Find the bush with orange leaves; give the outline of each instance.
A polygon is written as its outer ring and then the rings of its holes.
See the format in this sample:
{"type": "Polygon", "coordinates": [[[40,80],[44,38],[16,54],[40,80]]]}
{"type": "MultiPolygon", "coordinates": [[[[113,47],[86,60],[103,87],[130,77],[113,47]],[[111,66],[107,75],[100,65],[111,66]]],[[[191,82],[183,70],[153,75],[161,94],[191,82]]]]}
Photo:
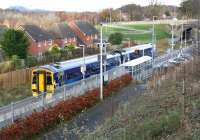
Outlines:
{"type": "MultiPolygon", "coordinates": [[[[83,95],[78,97],[69,99],[70,100],[63,101],[59,103],[53,107],[51,107],[41,112],[35,112],[20,121],[13,124],[5,128],[2,128],[0,132],[0,139],[3,140],[21,140],[30,138],[34,135],[38,135],[42,131],[60,123],[60,122],[64,120],[65,121],[69,120],[74,116],[79,113],[83,110],[87,108],[89,108],[96,104],[99,100],[99,90],[98,88],[87,92],[83,95]]],[[[110,95],[112,93],[129,84],[132,80],[131,76],[127,74],[109,82],[105,87],[104,85],[104,96],[106,97],[110,95]]]]}

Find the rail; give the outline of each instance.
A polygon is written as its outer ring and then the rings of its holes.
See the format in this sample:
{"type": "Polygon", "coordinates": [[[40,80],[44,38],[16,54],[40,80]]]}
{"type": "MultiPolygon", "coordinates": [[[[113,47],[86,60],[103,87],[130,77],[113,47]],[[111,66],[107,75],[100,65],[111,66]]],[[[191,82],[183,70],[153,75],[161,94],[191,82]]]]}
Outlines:
{"type": "MultiPolygon", "coordinates": [[[[45,108],[47,108],[54,105],[63,100],[67,100],[73,97],[76,97],[84,94],[86,91],[94,89],[99,87],[100,83],[99,76],[100,78],[99,73],[98,75],[94,75],[84,80],[78,81],[74,83],[66,85],[65,85],[57,90],[56,91],[54,96],[51,95],[53,94],[45,93],[41,94],[37,97],[29,97],[23,100],[16,102],[14,102],[6,106],[0,108],[0,128],[4,127],[12,123],[17,120],[25,117],[36,111],[40,111],[45,108]]],[[[127,71],[123,68],[117,67],[106,72],[103,74],[108,76],[108,81],[110,81],[127,73],[127,71]]]]}
{"type": "MultiPolygon", "coordinates": [[[[40,111],[51,106],[53,106],[59,102],[63,100],[67,100],[73,97],[76,97],[84,94],[86,91],[94,89],[99,87],[100,84],[99,75],[95,75],[83,80],[79,81],[62,87],[56,91],[54,96],[50,96],[52,95],[47,93],[41,94],[37,97],[29,97],[23,100],[16,102],[14,102],[6,106],[1,107],[0,110],[0,128],[4,127],[12,123],[17,120],[25,117],[36,111],[40,111]]],[[[108,77],[108,81],[110,81],[125,74],[129,72],[125,68],[121,67],[117,67],[104,73],[108,77]]],[[[179,54],[180,50],[177,50],[170,54],[166,54],[157,58],[155,58],[154,63],[154,65],[159,65],[165,62],[166,62],[170,59],[175,57],[179,54]]],[[[147,78],[151,77],[153,72],[153,68],[149,69],[142,69],[140,74],[134,75],[134,77],[138,77],[142,80],[149,79],[147,78]]],[[[191,50],[191,47],[187,48],[182,49],[183,53],[191,50]]]]}

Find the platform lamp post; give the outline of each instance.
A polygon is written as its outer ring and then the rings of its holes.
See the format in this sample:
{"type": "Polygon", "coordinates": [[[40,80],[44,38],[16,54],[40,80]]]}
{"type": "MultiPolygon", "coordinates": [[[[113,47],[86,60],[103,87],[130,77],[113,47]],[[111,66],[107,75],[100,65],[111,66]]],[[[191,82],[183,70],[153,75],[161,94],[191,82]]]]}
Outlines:
{"type": "MultiPolygon", "coordinates": [[[[100,96],[101,100],[103,100],[102,96],[103,96],[103,93],[102,93],[103,90],[101,90],[101,89],[103,89],[104,80],[106,79],[105,77],[107,77],[107,75],[105,75],[105,72],[106,72],[106,64],[108,63],[106,62],[106,58],[108,58],[106,57],[107,55],[106,55],[107,54],[107,46],[110,45],[110,43],[103,42],[103,40],[100,43],[97,43],[97,44],[100,48],[101,49],[101,46],[102,46],[102,53],[100,53],[100,56],[101,56],[101,54],[102,54],[102,63],[100,59],[100,65],[102,65],[100,67],[102,66],[102,71],[101,68],[100,68],[100,76],[101,76],[100,79],[101,80],[101,77],[102,77],[102,82],[100,82],[100,94],[101,96],[100,96]],[[102,76],[101,76],[101,72],[102,72],[102,76]],[[104,57],[103,56],[104,56],[104,57]]],[[[101,59],[101,57],[100,58],[101,59]]],[[[101,51],[100,52],[101,52],[101,51]]]]}
{"type": "MultiPolygon", "coordinates": [[[[103,43],[104,47],[104,55],[107,56],[107,45],[108,47],[110,45],[110,43],[105,43],[107,42],[103,43]]],[[[107,57],[106,58],[104,61],[104,72],[106,72],[106,70],[107,60],[106,62],[107,57]]]]}
{"type": "Polygon", "coordinates": [[[158,16],[153,16],[153,25],[152,38],[152,43],[153,47],[152,54],[152,64],[153,66],[154,58],[154,52],[156,49],[155,35],[155,20],[157,17],[158,16]]]}
{"type": "MultiPolygon", "coordinates": [[[[171,41],[171,51],[175,51],[174,50],[174,44],[175,46],[174,39],[174,26],[176,26],[176,21],[178,20],[174,18],[172,21],[171,27],[172,25],[172,29],[171,34],[172,32],[171,41]]],[[[174,53],[171,52],[171,57],[173,57],[172,54],[174,53]]]]}
{"type": "Polygon", "coordinates": [[[103,24],[101,24],[100,37],[100,100],[103,101],[103,24]]]}
{"type": "Polygon", "coordinates": [[[81,68],[81,71],[83,75],[83,79],[85,83],[85,73],[86,69],[85,60],[85,45],[81,45],[79,46],[83,48],[83,64],[81,68]]]}
{"type": "Polygon", "coordinates": [[[180,46],[181,50],[181,54],[182,56],[183,43],[183,35],[184,31],[183,22],[181,25],[181,48],[180,46]]]}

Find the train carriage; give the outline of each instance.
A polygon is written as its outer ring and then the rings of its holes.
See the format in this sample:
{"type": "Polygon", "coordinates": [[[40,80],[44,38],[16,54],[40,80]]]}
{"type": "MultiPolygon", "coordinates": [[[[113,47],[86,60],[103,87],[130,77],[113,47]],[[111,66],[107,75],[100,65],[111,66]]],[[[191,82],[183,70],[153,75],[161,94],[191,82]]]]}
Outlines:
{"type": "MultiPolygon", "coordinates": [[[[79,59],[75,59],[48,65],[41,66],[37,68],[32,71],[32,90],[33,96],[39,96],[37,95],[44,92],[54,94],[54,92],[62,86],[68,84],[73,83],[82,79],[83,79],[83,75],[81,72],[81,67],[84,63],[84,59],[82,58],[77,58],[79,59]]],[[[121,64],[130,60],[132,60],[142,56],[143,55],[147,55],[152,56],[152,45],[150,44],[146,44],[146,46],[137,46],[123,49],[123,51],[119,52],[115,52],[112,54],[107,54],[106,57],[106,67],[105,65],[106,70],[109,70],[121,64]]],[[[85,78],[87,78],[91,76],[92,75],[99,74],[100,72],[100,64],[99,57],[98,55],[95,55],[91,56],[85,57],[85,63],[86,67],[85,78]]]]}

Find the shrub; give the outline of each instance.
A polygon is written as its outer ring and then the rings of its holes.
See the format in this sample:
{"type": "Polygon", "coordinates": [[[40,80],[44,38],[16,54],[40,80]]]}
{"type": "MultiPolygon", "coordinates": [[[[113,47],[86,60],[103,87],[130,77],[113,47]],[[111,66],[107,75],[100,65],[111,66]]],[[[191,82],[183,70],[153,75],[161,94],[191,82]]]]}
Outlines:
{"type": "Polygon", "coordinates": [[[8,57],[12,57],[13,55],[17,55],[18,57],[22,59],[26,58],[27,54],[27,49],[29,45],[28,39],[25,35],[23,31],[12,29],[8,29],[3,35],[3,37],[0,43],[1,45],[2,50],[3,50],[8,57]]]}
{"type": "Polygon", "coordinates": [[[28,56],[26,60],[25,59],[26,65],[26,66],[31,67],[36,66],[38,63],[37,59],[35,58],[37,57],[28,56]]]}
{"type": "MultiPolygon", "coordinates": [[[[53,126],[60,123],[62,121],[71,119],[72,117],[86,108],[92,107],[94,104],[98,102],[99,98],[99,89],[95,89],[90,91],[89,91],[85,94],[81,96],[65,101],[63,101],[59,103],[53,107],[47,109],[41,112],[35,112],[33,113],[29,116],[19,122],[17,122],[7,127],[2,129],[0,132],[0,139],[7,140],[16,140],[27,139],[39,133],[43,130],[53,126]]],[[[106,91],[103,96],[110,96],[108,95],[114,91],[115,91],[131,82],[131,76],[127,75],[125,75],[112,81],[106,86],[104,87],[104,91],[106,91]]]]}
{"type": "Polygon", "coordinates": [[[68,49],[66,50],[71,52],[75,50],[76,46],[73,44],[71,44],[65,47],[65,49],[68,49]]]}
{"type": "Polygon", "coordinates": [[[13,55],[11,59],[11,64],[13,68],[14,69],[18,69],[23,67],[22,64],[22,59],[18,59],[20,58],[16,55],[13,55]]]}
{"type": "Polygon", "coordinates": [[[52,45],[49,49],[49,52],[52,54],[56,54],[60,52],[60,47],[56,44],[52,45]]]}
{"type": "Polygon", "coordinates": [[[113,45],[120,45],[123,39],[123,35],[120,33],[113,33],[115,34],[111,34],[109,37],[109,42],[113,45]]]}
{"type": "Polygon", "coordinates": [[[146,139],[153,140],[160,137],[164,135],[169,135],[175,131],[180,127],[180,118],[179,114],[175,112],[172,112],[167,115],[160,117],[159,120],[153,120],[151,119],[147,120],[137,129],[135,137],[138,139],[142,139],[142,138],[146,139]]]}

